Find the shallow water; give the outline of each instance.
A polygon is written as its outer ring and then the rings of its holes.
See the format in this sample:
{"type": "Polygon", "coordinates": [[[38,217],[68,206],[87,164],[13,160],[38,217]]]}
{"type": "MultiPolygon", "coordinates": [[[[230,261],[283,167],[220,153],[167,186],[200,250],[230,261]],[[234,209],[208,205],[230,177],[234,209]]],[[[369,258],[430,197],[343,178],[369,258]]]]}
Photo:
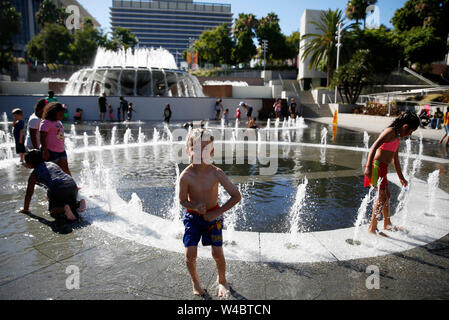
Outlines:
{"type": "MultiPolygon", "coordinates": [[[[235,231],[273,232],[278,233],[288,232],[290,225],[288,213],[295,200],[296,188],[305,176],[310,180],[307,189],[306,204],[301,217],[301,230],[310,231],[324,231],[354,226],[358,209],[363,198],[367,192],[363,187],[363,176],[362,165],[368,153],[349,150],[325,149],[315,146],[293,145],[279,145],[278,151],[279,155],[277,173],[271,176],[263,176],[259,174],[260,164],[247,164],[247,156],[244,164],[218,164],[236,185],[241,186],[245,201],[244,212],[237,212],[235,231]]],[[[162,123],[148,122],[138,122],[126,124],[89,122],[75,126],[77,138],[71,136],[70,124],[65,125],[67,140],[71,141],[73,152],[69,152],[70,169],[79,184],[84,160],[88,160],[92,168],[100,163],[111,171],[113,185],[122,199],[129,201],[134,192],[141,200],[144,212],[167,218],[172,207],[176,181],[175,164],[172,155],[173,146],[168,143],[157,145],[132,146],[112,149],[107,147],[110,143],[113,127],[116,126],[116,144],[122,144],[126,130],[130,129],[134,139],[131,143],[137,141],[139,128],[146,137],[145,142],[152,141],[155,127],[165,140],[169,139],[162,123]],[[87,133],[89,146],[96,145],[95,131],[98,126],[104,148],[84,150],[83,134],[87,133]]],[[[364,148],[364,133],[339,128],[334,137],[332,127],[311,122],[307,122],[308,128],[288,130],[292,141],[307,144],[320,144],[322,128],[327,126],[329,131],[327,142],[328,146],[334,145],[364,148]]],[[[10,212],[22,205],[29,171],[23,167],[12,165],[0,170],[0,199],[3,203],[0,213],[10,212]]],[[[438,169],[441,173],[440,186],[443,190],[448,190],[448,165],[424,161],[417,177],[426,181],[428,174],[438,169]]],[[[447,150],[433,142],[425,141],[424,155],[448,159],[447,150]]],[[[43,190],[37,189],[32,206],[33,212],[46,217],[46,205],[43,190]]],[[[393,198],[392,213],[395,209],[399,188],[391,186],[393,198]]],[[[412,153],[417,153],[419,147],[417,141],[412,141],[412,153]]],[[[221,124],[211,122],[210,127],[221,132],[221,124]]],[[[170,126],[171,131],[180,127],[182,123],[175,123],[170,126]]],[[[279,130],[279,136],[282,141],[285,132],[279,130]]],[[[249,147],[239,143],[238,147],[248,150],[249,147]]],[[[405,151],[405,142],[402,142],[400,152],[405,151]]],[[[187,165],[181,163],[178,168],[182,171],[187,165]]],[[[232,131],[234,128],[227,128],[223,132],[232,131]]],[[[15,234],[13,227],[8,234],[15,234]]],[[[370,138],[370,144],[374,143],[374,137],[370,138]]]]}

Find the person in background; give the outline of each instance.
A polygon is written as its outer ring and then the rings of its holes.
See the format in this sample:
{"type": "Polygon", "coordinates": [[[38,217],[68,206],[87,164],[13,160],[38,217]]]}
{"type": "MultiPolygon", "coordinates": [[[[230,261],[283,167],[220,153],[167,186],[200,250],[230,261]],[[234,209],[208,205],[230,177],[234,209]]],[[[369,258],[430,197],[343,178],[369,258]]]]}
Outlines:
{"type": "Polygon", "coordinates": [[[289,113],[291,118],[294,119],[296,118],[297,112],[298,110],[297,105],[294,98],[292,98],[291,101],[289,108],[289,113]]]}
{"type": "Polygon", "coordinates": [[[431,120],[431,128],[436,129],[436,130],[440,129],[444,114],[442,113],[440,108],[437,108],[436,112],[435,112],[433,117],[431,120]]]}
{"type": "Polygon", "coordinates": [[[100,120],[101,122],[105,122],[107,109],[107,104],[106,93],[104,93],[99,97],[98,101],[100,116],[100,120]]]}
{"type": "Polygon", "coordinates": [[[230,122],[229,113],[229,109],[226,109],[224,113],[223,112],[223,117],[225,121],[225,126],[229,126],[230,122]]]}
{"type": "Polygon", "coordinates": [[[240,104],[240,107],[242,107],[246,109],[247,111],[247,118],[249,122],[252,119],[253,107],[248,105],[248,104],[242,101],[240,104]]]}
{"type": "Polygon", "coordinates": [[[235,116],[238,121],[239,124],[241,120],[241,111],[239,106],[236,111],[236,115],[235,116]]]}
{"type": "Polygon", "coordinates": [[[41,148],[40,139],[40,135],[39,130],[42,119],[43,111],[47,103],[45,99],[39,100],[34,109],[35,111],[30,117],[28,123],[28,128],[26,142],[26,146],[28,150],[39,149],[41,148]]]}
{"type": "Polygon", "coordinates": [[[277,119],[281,118],[282,106],[281,99],[277,99],[273,106],[276,118],[277,119]]]}
{"type": "Polygon", "coordinates": [[[47,104],[53,102],[58,102],[58,99],[54,97],[54,91],[50,91],[49,90],[48,95],[45,99],[47,102],[47,104]]]}
{"type": "Polygon", "coordinates": [[[449,108],[448,106],[447,111],[444,115],[443,120],[443,124],[445,132],[445,133],[441,140],[440,139],[440,144],[442,144],[443,143],[445,138],[447,137],[447,141],[446,146],[449,146],[449,108]]]}
{"type": "Polygon", "coordinates": [[[52,102],[45,107],[43,114],[43,120],[40,126],[40,136],[42,155],[44,161],[54,162],[59,165],[64,172],[71,176],[68,164],[67,155],[65,148],[64,128],[61,121],[64,113],[64,108],[60,103],[52,102]]]}
{"type": "Polygon", "coordinates": [[[128,121],[131,121],[132,119],[132,112],[136,112],[134,108],[133,107],[133,103],[129,103],[128,111],[127,116],[128,121]]]}
{"type": "Polygon", "coordinates": [[[117,121],[120,122],[121,120],[121,109],[120,105],[117,109],[117,121]]]}
{"type": "Polygon", "coordinates": [[[82,116],[83,110],[81,108],[77,108],[75,113],[74,115],[74,119],[76,123],[82,122],[82,116]]]}
{"type": "Polygon", "coordinates": [[[223,110],[222,99],[218,99],[215,104],[215,114],[216,112],[215,120],[219,121],[220,120],[220,116],[223,110]]]}
{"type": "Polygon", "coordinates": [[[172,116],[172,112],[169,104],[168,103],[165,107],[164,112],[164,122],[168,124],[170,123],[170,120],[172,116]]]}
{"type": "Polygon", "coordinates": [[[111,105],[108,106],[109,118],[110,122],[113,122],[114,120],[114,114],[113,109],[111,105]]]}
{"type": "Polygon", "coordinates": [[[120,98],[120,107],[122,111],[122,120],[125,121],[126,119],[125,115],[127,114],[128,110],[129,104],[127,100],[126,101],[122,95],[120,98]]]}
{"type": "Polygon", "coordinates": [[[24,162],[24,158],[26,150],[25,151],[24,138],[24,131],[25,124],[23,120],[23,114],[22,109],[18,108],[12,111],[13,119],[13,133],[15,141],[16,151],[16,153],[20,155],[20,160],[23,165],[24,162]]]}

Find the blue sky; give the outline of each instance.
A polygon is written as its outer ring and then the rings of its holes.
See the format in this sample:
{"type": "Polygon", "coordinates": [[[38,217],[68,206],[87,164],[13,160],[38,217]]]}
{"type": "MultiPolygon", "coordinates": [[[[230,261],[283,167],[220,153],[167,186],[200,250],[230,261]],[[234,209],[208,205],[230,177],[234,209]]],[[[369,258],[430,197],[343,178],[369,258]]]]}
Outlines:
{"type": "MultiPolygon", "coordinates": [[[[299,29],[301,15],[305,9],[326,9],[330,8],[335,9],[339,8],[344,10],[347,0],[207,0],[198,2],[221,3],[231,4],[235,19],[241,11],[242,12],[255,14],[259,18],[272,11],[276,13],[280,19],[280,23],[283,33],[287,35],[299,29]]],[[[112,0],[78,0],[99,22],[102,26],[103,30],[108,31],[110,26],[109,23],[109,7],[112,6],[112,0]]],[[[381,23],[391,27],[390,21],[394,14],[395,10],[403,6],[406,0],[378,0],[378,5],[380,9],[381,23]]]]}

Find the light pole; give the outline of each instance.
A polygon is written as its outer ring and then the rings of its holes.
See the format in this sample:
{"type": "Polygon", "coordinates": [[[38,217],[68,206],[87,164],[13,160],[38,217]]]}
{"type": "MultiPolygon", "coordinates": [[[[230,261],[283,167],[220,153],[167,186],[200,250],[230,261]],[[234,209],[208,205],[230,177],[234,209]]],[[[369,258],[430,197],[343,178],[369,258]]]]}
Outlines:
{"type": "Polygon", "coordinates": [[[267,40],[262,40],[262,47],[264,54],[264,73],[266,70],[266,53],[268,49],[268,45],[269,41],[267,40]]]}
{"type": "MultiPolygon", "coordinates": [[[[342,46],[341,39],[342,23],[339,23],[338,25],[337,38],[336,36],[337,42],[337,60],[336,71],[337,71],[339,67],[340,57],[340,50],[342,46]]],[[[335,103],[337,103],[337,99],[338,87],[337,85],[335,88],[335,103]]]]}

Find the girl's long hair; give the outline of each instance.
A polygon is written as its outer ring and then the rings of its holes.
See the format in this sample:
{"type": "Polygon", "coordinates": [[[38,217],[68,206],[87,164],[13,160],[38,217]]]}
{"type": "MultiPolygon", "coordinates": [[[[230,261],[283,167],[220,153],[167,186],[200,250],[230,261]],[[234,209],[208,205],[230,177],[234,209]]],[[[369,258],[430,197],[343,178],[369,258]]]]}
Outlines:
{"type": "Polygon", "coordinates": [[[52,102],[48,104],[47,105],[44,110],[42,119],[52,121],[57,121],[57,113],[61,111],[64,111],[63,105],[57,102],[52,102]]]}
{"type": "Polygon", "coordinates": [[[389,128],[393,128],[396,132],[397,133],[402,126],[406,124],[409,125],[409,128],[415,130],[419,127],[421,123],[420,119],[415,112],[407,111],[403,113],[398,117],[397,117],[389,127],[389,128]]]}

